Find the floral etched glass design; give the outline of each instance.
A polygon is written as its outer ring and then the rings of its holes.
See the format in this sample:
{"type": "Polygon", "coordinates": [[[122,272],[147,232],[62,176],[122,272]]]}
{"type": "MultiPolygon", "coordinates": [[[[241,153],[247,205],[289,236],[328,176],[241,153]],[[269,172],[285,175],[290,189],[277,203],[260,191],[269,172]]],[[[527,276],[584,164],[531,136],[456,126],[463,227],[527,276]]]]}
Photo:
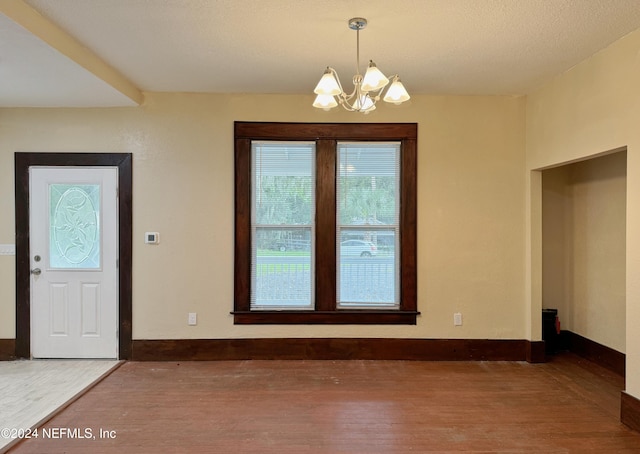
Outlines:
{"type": "Polygon", "coordinates": [[[50,268],[55,269],[99,269],[101,260],[100,255],[100,185],[94,184],[77,185],[61,184],[51,184],[49,188],[50,216],[49,250],[50,268]]]}

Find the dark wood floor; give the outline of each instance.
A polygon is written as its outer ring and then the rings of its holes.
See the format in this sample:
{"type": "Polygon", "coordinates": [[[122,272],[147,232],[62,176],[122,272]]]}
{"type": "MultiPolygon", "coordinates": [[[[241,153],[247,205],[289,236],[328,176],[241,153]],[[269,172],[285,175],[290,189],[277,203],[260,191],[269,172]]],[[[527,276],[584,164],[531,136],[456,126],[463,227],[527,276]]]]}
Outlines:
{"type": "Polygon", "coordinates": [[[15,446],[10,453],[260,453],[344,453],[491,452],[578,453],[640,452],[640,435],[619,422],[620,393],[624,385],[621,377],[571,354],[561,354],[544,364],[511,362],[312,361],[146,362],[128,362],[42,427],[55,435],[58,428],[89,430],[96,439],[28,439],[15,446]],[[111,432],[115,439],[100,439],[100,429],[111,432]]]}

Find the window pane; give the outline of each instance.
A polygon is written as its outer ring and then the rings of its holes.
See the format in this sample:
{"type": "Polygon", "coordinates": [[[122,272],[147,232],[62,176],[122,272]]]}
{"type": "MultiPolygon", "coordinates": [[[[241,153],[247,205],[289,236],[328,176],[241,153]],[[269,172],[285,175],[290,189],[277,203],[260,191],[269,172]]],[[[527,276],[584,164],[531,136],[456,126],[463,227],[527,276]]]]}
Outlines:
{"type": "Polygon", "coordinates": [[[315,182],[314,173],[315,147],[313,143],[252,142],[252,149],[252,264],[251,309],[312,309],[313,264],[313,231],[315,182]]]}
{"type": "Polygon", "coordinates": [[[100,185],[84,185],[50,184],[49,189],[49,231],[49,253],[50,269],[100,269],[100,224],[99,220],[100,200],[100,185]]]}
{"type": "Polygon", "coordinates": [[[399,218],[399,165],[400,143],[339,143],[338,148],[339,169],[337,195],[337,211],[338,303],[339,307],[392,308],[399,307],[399,218]]]}
{"type": "Polygon", "coordinates": [[[277,229],[260,227],[256,229],[256,238],[257,248],[253,255],[254,263],[252,267],[253,283],[252,309],[305,308],[311,308],[312,269],[311,262],[311,229],[277,229]]]}
{"type": "Polygon", "coordinates": [[[338,212],[338,224],[343,225],[397,225],[398,219],[399,157],[399,143],[390,144],[360,143],[339,143],[338,212]]]}
{"type": "Polygon", "coordinates": [[[314,144],[288,143],[276,143],[254,142],[252,147],[253,151],[254,213],[255,223],[259,225],[310,225],[313,218],[314,184],[313,173],[314,144]]]}

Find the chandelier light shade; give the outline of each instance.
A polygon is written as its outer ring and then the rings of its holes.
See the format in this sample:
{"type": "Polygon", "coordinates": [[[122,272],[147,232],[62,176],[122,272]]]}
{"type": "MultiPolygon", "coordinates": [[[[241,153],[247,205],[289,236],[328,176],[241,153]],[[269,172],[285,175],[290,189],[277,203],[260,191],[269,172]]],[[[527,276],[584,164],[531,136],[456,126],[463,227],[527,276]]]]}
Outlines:
{"type": "MultiPolygon", "coordinates": [[[[329,110],[340,105],[348,111],[368,113],[376,109],[376,103],[380,100],[382,93],[390,81],[377,67],[371,59],[363,77],[360,72],[359,32],[367,26],[367,19],[357,17],[348,20],[349,28],[356,31],[357,37],[357,44],[356,73],[353,77],[354,90],[348,95],[343,89],[336,71],[332,67],[327,67],[314,90],[316,97],[313,103],[313,107],[329,110]]],[[[397,74],[391,77],[391,84],[383,97],[383,101],[395,104],[400,104],[410,99],[409,95],[397,74]]]]}

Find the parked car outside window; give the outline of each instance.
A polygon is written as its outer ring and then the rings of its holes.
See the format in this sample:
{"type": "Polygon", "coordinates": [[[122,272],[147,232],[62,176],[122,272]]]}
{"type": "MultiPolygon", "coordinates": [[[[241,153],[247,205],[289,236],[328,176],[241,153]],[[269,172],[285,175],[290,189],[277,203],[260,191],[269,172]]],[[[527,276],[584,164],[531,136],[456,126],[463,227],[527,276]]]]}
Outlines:
{"type": "Polygon", "coordinates": [[[362,240],[348,240],[341,243],[340,248],[340,256],[350,256],[369,257],[377,255],[377,248],[375,244],[371,242],[362,240]]]}

